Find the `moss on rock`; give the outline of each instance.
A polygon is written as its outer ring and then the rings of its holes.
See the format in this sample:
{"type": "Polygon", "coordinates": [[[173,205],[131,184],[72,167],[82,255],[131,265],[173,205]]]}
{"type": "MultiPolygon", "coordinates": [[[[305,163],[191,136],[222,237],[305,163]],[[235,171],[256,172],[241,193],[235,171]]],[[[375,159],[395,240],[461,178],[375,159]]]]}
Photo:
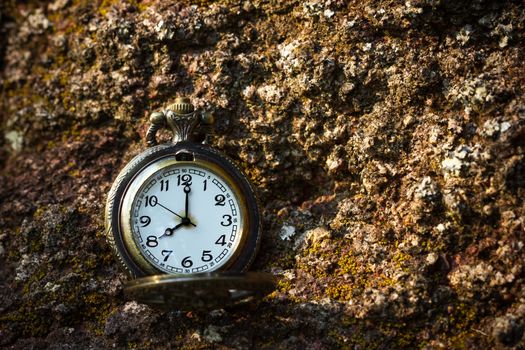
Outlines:
{"type": "Polygon", "coordinates": [[[503,348],[521,345],[525,328],[523,228],[525,188],[524,175],[524,15],[519,2],[477,1],[346,2],[342,1],[116,1],[56,0],[49,3],[40,1],[8,2],[0,4],[0,170],[0,346],[14,348],[63,347],[86,348],[360,348],[364,349],[503,348]],[[105,197],[117,173],[132,156],[143,150],[148,114],[170,103],[177,95],[186,95],[218,121],[209,142],[235,159],[259,189],[266,233],[254,269],[270,271],[281,277],[277,291],[259,303],[245,308],[204,313],[154,309],[121,299],[123,276],[104,240],[102,216],[105,197]]]}

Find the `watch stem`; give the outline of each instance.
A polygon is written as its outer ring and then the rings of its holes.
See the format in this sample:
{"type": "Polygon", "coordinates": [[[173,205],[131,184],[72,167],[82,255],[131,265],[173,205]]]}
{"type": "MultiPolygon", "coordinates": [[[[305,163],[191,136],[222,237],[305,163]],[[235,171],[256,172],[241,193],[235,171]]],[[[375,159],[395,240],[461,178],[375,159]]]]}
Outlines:
{"type": "Polygon", "coordinates": [[[194,112],[194,107],[189,98],[183,97],[178,97],[173,104],[169,105],[167,109],[170,110],[176,114],[188,114],[194,112]]]}

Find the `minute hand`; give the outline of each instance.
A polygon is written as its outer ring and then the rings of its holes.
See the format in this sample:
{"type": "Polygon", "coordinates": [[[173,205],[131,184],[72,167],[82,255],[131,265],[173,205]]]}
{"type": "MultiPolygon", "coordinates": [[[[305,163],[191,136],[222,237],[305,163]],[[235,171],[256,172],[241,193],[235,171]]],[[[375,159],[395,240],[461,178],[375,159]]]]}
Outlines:
{"type": "Polygon", "coordinates": [[[190,224],[195,227],[197,226],[193,223],[191,221],[188,216],[189,202],[189,194],[191,191],[191,187],[189,186],[185,186],[184,189],[185,195],[186,193],[185,202],[185,216],[182,223],[190,224]]]}
{"type": "Polygon", "coordinates": [[[185,195],[186,193],[185,202],[185,218],[188,218],[189,199],[189,194],[191,191],[191,187],[189,186],[185,186],[184,189],[185,195]]]}

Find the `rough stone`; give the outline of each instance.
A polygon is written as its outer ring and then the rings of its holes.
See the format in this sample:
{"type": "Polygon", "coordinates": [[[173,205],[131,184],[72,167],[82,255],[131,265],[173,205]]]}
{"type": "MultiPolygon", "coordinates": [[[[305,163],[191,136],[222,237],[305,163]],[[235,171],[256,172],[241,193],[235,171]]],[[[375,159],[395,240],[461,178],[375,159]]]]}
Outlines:
{"type": "Polygon", "coordinates": [[[16,349],[63,348],[276,348],[297,349],[516,348],[522,345],[525,314],[525,254],[523,243],[525,183],[524,13],[522,3],[491,0],[463,1],[283,1],[113,1],[60,0],[50,1],[2,1],[0,14],[0,347],[16,349]],[[280,278],[278,289],[264,300],[248,306],[207,313],[155,309],[123,299],[122,284],[129,278],[120,270],[105,239],[102,216],[106,194],[119,170],[136,154],[145,149],[144,139],[151,113],[165,107],[180,95],[188,95],[198,108],[213,116],[217,123],[207,141],[239,163],[259,192],[265,234],[252,269],[272,272],[280,278]]]}

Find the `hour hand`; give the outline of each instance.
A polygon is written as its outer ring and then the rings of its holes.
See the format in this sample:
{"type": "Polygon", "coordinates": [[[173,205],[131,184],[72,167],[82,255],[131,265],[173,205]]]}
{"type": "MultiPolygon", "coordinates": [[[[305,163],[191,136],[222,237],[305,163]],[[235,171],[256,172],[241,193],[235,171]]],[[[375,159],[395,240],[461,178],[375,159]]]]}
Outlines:
{"type": "Polygon", "coordinates": [[[167,228],[163,234],[158,237],[159,239],[164,237],[165,236],[171,236],[173,233],[173,229],[171,228],[167,228]]]}
{"type": "Polygon", "coordinates": [[[172,233],[179,228],[184,225],[184,218],[181,223],[177,224],[176,226],[171,229],[172,233]]]}
{"type": "Polygon", "coordinates": [[[182,226],[183,226],[183,222],[180,223],[175,226],[176,227],[171,228],[167,228],[164,233],[160,236],[158,237],[161,238],[165,236],[170,236],[174,234],[174,231],[182,226]]]}
{"type": "Polygon", "coordinates": [[[172,228],[167,228],[165,231],[159,238],[161,238],[165,236],[170,236],[174,234],[176,230],[183,226],[188,225],[192,225],[196,227],[196,225],[195,224],[191,222],[189,218],[183,218],[181,222],[174,227],[172,228]]]}

